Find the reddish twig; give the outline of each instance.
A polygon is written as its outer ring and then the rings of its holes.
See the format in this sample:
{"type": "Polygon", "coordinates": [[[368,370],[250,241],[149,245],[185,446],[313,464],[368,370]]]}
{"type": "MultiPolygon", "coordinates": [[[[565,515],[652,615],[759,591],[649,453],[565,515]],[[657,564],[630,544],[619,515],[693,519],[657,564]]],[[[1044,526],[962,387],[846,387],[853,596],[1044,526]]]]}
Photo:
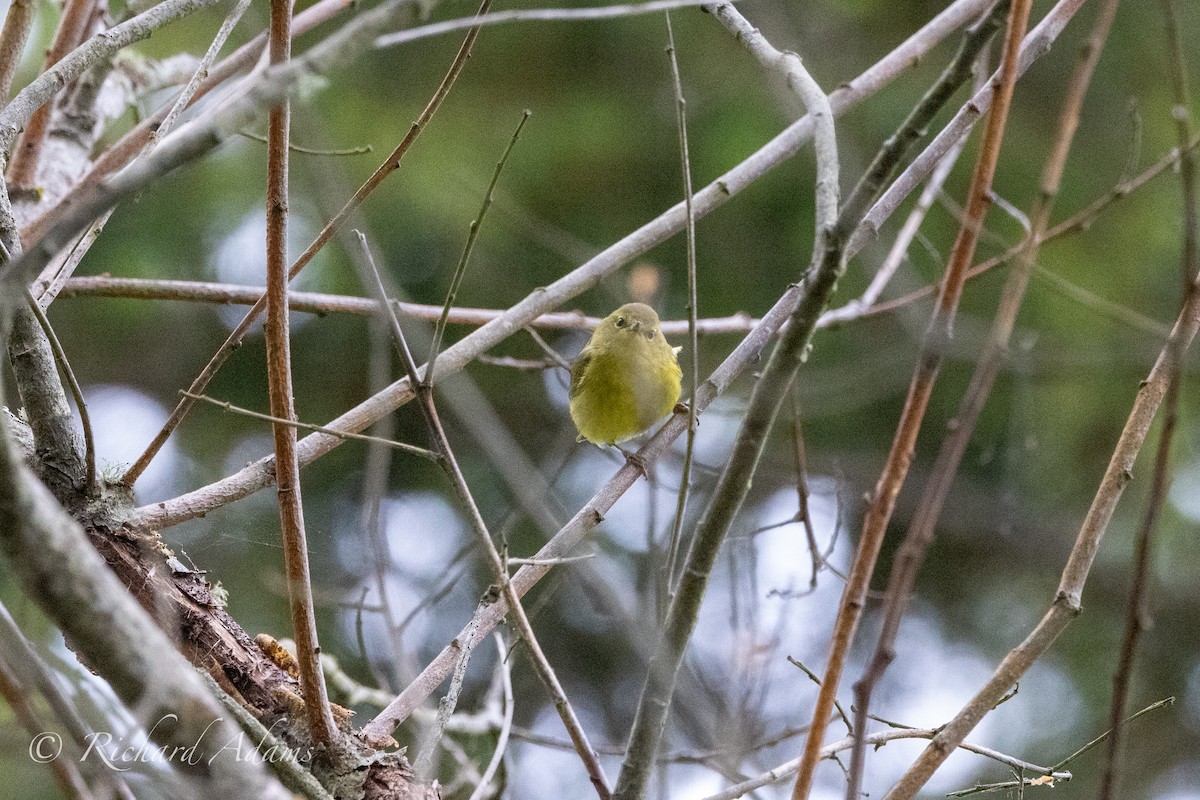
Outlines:
{"type": "MultiPolygon", "coordinates": [[[[305,710],[313,742],[319,747],[327,746],[335,739],[336,730],[319,661],[319,649],[314,612],[296,446],[296,429],[290,425],[274,422],[275,464],[290,614],[305,710]]],[[[286,100],[269,111],[266,228],[267,317],[264,329],[266,344],[271,415],[287,420],[296,419],[293,400],[287,295],[288,143],[290,123],[290,101],[286,100]]],[[[269,58],[272,66],[288,62],[291,49],[291,0],[271,0],[269,58]]]]}
{"type": "Polygon", "coordinates": [[[6,14],[3,28],[0,32],[0,100],[7,101],[11,91],[12,82],[32,26],[34,0],[13,0],[6,14]]]}
{"type": "Polygon", "coordinates": [[[1185,306],[1174,325],[1170,336],[1149,374],[1140,386],[1129,415],[1062,573],[1056,597],[1042,619],[1022,642],[1009,652],[986,683],[939,733],[884,798],[888,800],[911,800],[945,760],[1004,695],[1045,652],[1080,612],[1082,592],[1101,542],[1124,490],[1132,478],[1132,469],[1166,393],[1176,356],[1183,357],[1200,327],[1200,293],[1197,288],[1198,277],[1193,279],[1185,306]]]}

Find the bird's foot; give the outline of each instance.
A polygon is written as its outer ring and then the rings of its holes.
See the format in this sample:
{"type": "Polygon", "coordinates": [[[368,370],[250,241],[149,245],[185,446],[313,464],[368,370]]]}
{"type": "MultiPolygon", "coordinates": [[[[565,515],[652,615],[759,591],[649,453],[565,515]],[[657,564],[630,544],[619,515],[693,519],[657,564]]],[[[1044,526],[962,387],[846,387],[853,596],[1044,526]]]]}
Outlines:
{"type": "Polygon", "coordinates": [[[644,458],[635,452],[627,450],[619,445],[614,445],[626,458],[627,463],[631,465],[641,473],[643,477],[649,480],[649,464],[644,458]]]}
{"type": "MultiPolygon", "coordinates": [[[[673,409],[673,413],[684,414],[690,414],[690,408],[688,404],[684,402],[677,402],[673,409]]],[[[698,428],[701,419],[698,414],[695,416],[693,429],[698,428]]]]}

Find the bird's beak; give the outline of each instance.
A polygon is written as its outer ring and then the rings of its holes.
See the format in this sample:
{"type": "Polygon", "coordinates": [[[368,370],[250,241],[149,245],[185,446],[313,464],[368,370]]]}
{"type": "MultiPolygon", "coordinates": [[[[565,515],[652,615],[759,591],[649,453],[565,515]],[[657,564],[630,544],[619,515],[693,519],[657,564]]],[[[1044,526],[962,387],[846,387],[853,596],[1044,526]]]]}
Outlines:
{"type": "Polygon", "coordinates": [[[641,325],[640,321],[633,320],[630,326],[630,330],[636,333],[640,331],[641,325]]]}

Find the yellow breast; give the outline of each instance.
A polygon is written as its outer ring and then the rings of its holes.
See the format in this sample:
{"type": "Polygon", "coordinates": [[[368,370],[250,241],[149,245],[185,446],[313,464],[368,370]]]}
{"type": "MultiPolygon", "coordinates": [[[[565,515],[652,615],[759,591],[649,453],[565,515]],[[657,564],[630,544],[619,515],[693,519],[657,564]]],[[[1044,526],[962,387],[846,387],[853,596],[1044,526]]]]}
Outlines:
{"type": "Polygon", "coordinates": [[[614,444],[634,437],[671,412],[681,395],[681,371],[673,351],[661,337],[656,340],[647,340],[639,336],[629,336],[628,345],[620,348],[586,348],[579,361],[582,372],[576,379],[577,389],[571,398],[570,413],[582,438],[597,444],[614,444]]]}

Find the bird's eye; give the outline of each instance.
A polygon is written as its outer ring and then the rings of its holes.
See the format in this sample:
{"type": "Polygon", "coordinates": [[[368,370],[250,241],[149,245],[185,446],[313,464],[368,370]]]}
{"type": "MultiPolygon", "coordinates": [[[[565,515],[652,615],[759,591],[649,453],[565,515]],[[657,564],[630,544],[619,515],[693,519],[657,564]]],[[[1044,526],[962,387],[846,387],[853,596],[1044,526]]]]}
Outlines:
{"type": "Polygon", "coordinates": [[[618,317],[615,322],[615,324],[618,328],[622,328],[626,326],[626,321],[624,317],[618,317]]]}
{"type": "Polygon", "coordinates": [[[653,340],[656,332],[652,329],[646,331],[644,335],[647,340],[653,340]]]}

